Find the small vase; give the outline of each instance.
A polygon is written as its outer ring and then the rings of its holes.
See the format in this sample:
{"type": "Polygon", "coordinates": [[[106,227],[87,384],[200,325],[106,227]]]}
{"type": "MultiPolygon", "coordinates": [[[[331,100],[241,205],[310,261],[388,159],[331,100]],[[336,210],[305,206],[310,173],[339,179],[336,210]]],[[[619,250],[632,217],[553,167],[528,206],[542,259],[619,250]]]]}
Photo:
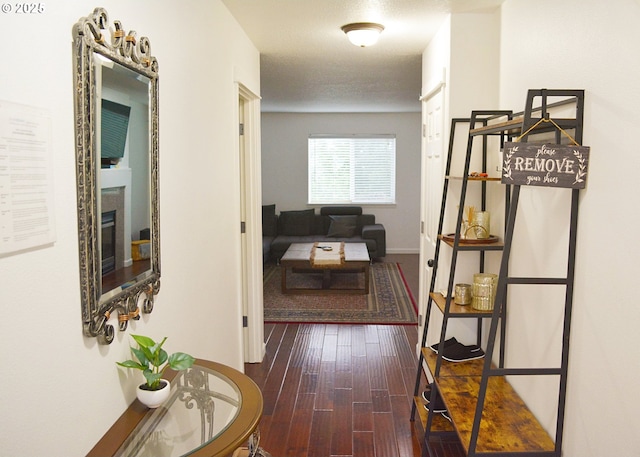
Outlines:
{"type": "Polygon", "coordinates": [[[162,405],[166,401],[170,394],[170,382],[164,379],[160,381],[161,385],[164,383],[164,386],[157,390],[148,390],[141,388],[147,384],[141,384],[137,389],[137,397],[139,401],[145,405],[150,408],[156,408],[162,405]]]}

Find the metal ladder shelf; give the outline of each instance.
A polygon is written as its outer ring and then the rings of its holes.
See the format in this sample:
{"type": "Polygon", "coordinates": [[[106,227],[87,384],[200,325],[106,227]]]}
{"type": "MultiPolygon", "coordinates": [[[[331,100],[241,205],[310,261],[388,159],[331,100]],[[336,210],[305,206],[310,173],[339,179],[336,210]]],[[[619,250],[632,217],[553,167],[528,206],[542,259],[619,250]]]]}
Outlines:
{"type": "MultiPolygon", "coordinates": [[[[579,190],[572,189],[571,202],[567,274],[563,278],[525,277],[509,277],[509,262],[520,195],[520,185],[506,186],[504,243],[490,248],[486,245],[465,246],[460,239],[460,231],[468,182],[473,180],[468,177],[474,139],[482,138],[482,167],[486,172],[487,136],[499,134],[502,147],[505,138],[522,134],[521,141],[527,141],[530,135],[555,131],[556,142],[561,143],[561,133],[556,128],[571,129],[577,142],[582,143],[584,90],[551,90],[528,90],[524,113],[516,117],[509,111],[473,111],[470,119],[453,119],[450,138],[438,231],[441,235],[436,242],[434,258],[428,262],[433,269],[423,331],[411,416],[413,421],[417,412],[424,430],[423,456],[432,455],[429,440],[430,436],[442,433],[456,433],[468,456],[491,456],[561,456],[566,389],[570,324],[572,306],[579,190]],[[559,367],[529,368],[505,368],[504,362],[508,284],[561,285],[566,287],[561,362],[559,367]],[[458,253],[467,250],[477,250],[480,254],[480,272],[484,267],[484,254],[487,249],[502,250],[495,306],[492,311],[478,311],[454,304],[452,298],[454,278],[458,253]],[[449,188],[452,155],[456,127],[461,123],[469,123],[469,132],[455,236],[453,241],[446,242],[453,250],[446,298],[434,290],[441,247],[443,226],[449,188]],[[551,375],[559,377],[557,420],[554,441],[526,405],[506,380],[506,376],[516,376],[551,375]],[[448,319],[469,317],[478,319],[477,341],[481,343],[482,319],[491,319],[485,359],[458,363],[447,362],[442,359],[448,319]],[[447,407],[452,424],[435,414],[424,410],[420,393],[423,377],[427,372],[431,375],[447,407]],[[443,313],[443,319],[437,355],[427,347],[428,326],[433,304],[443,313]],[[549,107],[567,104],[575,104],[575,118],[554,119],[555,125],[549,122],[549,107]],[[497,367],[492,360],[499,328],[501,333],[497,367]],[[534,107],[533,103],[536,98],[541,98],[541,107],[534,107]],[[549,103],[550,99],[564,97],[561,102],[549,103]],[[533,117],[538,111],[541,117],[533,117]]],[[[483,209],[486,199],[486,183],[484,181],[481,198],[483,209]]]]}

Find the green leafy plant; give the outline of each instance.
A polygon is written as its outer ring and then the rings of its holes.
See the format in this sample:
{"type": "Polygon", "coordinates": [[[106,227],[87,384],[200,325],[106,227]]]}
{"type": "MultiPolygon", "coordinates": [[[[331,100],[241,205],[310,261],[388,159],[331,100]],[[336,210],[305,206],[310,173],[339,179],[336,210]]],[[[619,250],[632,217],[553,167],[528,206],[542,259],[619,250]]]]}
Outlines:
{"type": "Polygon", "coordinates": [[[115,362],[120,366],[127,368],[137,369],[142,371],[145,377],[147,390],[159,390],[161,387],[160,383],[162,375],[166,368],[169,367],[177,371],[188,369],[194,364],[195,358],[186,353],[178,352],[169,355],[162,347],[167,339],[166,336],[159,344],[149,337],[138,335],[131,335],[138,345],[138,348],[131,347],[131,351],[138,360],[127,360],[123,362],[115,362]]]}

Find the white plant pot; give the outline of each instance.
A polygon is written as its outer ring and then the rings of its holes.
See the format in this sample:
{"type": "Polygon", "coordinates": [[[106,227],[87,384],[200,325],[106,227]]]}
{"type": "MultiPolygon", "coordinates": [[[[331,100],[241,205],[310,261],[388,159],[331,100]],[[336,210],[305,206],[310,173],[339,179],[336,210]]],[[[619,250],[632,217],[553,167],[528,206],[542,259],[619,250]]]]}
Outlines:
{"type": "Polygon", "coordinates": [[[162,405],[166,401],[170,394],[170,385],[169,381],[163,379],[159,382],[166,383],[162,389],[152,391],[140,388],[146,384],[141,384],[137,389],[137,397],[139,401],[145,405],[150,408],[156,408],[162,405]]]}

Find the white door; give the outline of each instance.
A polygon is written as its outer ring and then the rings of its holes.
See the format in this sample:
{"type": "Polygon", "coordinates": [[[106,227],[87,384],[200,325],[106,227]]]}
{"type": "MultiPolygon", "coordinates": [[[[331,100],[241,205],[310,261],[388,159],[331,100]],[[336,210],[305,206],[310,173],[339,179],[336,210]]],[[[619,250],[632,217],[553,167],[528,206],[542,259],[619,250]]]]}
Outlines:
{"type": "Polygon", "coordinates": [[[434,257],[440,211],[443,184],[445,145],[444,134],[444,84],[442,83],[422,100],[422,188],[421,211],[420,264],[419,304],[420,326],[420,335],[423,327],[432,271],[428,261],[434,257]]]}

